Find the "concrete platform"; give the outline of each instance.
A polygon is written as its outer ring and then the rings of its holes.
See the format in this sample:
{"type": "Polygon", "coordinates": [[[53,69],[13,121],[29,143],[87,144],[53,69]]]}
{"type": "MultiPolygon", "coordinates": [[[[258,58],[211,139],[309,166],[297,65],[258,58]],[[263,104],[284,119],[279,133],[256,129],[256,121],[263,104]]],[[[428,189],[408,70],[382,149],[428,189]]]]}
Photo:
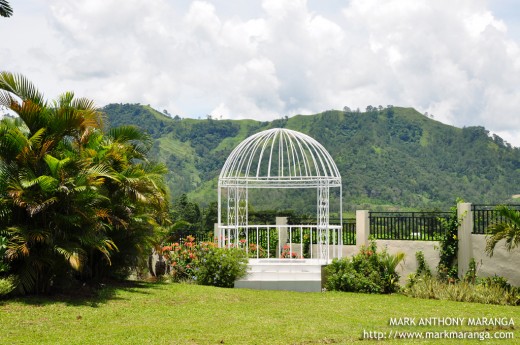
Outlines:
{"type": "Polygon", "coordinates": [[[328,263],[324,260],[310,259],[249,259],[248,272],[247,276],[235,282],[235,288],[245,288],[263,290],[283,290],[307,292],[317,292],[322,291],[324,280],[324,266],[328,263]]]}

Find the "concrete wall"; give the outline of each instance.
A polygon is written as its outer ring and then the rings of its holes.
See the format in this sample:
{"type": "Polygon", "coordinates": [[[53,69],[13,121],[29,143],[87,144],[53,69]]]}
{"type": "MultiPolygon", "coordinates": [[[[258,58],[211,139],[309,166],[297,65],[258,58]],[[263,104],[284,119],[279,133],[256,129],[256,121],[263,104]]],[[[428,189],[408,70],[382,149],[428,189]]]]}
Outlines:
{"type": "Polygon", "coordinates": [[[395,254],[402,251],[405,255],[404,259],[398,267],[397,272],[400,276],[400,283],[405,284],[409,275],[416,272],[417,268],[416,252],[421,251],[424,253],[425,260],[433,273],[435,273],[439,260],[438,242],[432,241],[418,241],[396,240],[377,240],[376,242],[379,250],[386,247],[389,254],[395,254]]]}
{"type": "Polygon", "coordinates": [[[471,235],[472,249],[472,255],[477,264],[477,275],[483,277],[493,277],[494,275],[506,277],[511,285],[520,286],[520,247],[510,252],[507,251],[504,246],[504,241],[499,242],[496,246],[492,257],[490,257],[485,253],[486,241],[486,235],[471,235]]]}

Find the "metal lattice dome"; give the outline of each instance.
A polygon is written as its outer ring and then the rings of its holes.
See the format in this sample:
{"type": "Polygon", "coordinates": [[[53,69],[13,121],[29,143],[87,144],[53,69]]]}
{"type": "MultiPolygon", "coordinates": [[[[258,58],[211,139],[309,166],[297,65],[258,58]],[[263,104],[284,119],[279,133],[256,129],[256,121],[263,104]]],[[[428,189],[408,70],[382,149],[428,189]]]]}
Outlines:
{"type": "Polygon", "coordinates": [[[243,141],[231,152],[222,169],[219,178],[219,187],[273,188],[294,188],[337,187],[341,186],[341,177],[337,167],[331,156],[323,146],[311,137],[296,131],[283,128],[275,128],[254,134],[243,141]]]}

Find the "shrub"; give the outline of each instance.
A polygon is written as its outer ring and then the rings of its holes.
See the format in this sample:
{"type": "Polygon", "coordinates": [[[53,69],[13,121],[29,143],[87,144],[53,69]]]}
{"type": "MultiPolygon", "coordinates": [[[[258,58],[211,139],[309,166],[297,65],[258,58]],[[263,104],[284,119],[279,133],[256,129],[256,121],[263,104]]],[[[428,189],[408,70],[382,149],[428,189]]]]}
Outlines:
{"type": "Polygon", "coordinates": [[[249,245],[248,254],[249,258],[267,258],[267,251],[261,246],[254,243],[250,243],[249,245]]]}
{"type": "Polygon", "coordinates": [[[418,251],[415,255],[416,256],[417,264],[417,269],[416,274],[419,276],[428,276],[428,277],[432,275],[431,270],[429,266],[424,257],[424,253],[422,251],[418,251]]]}
{"type": "Polygon", "coordinates": [[[184,281],[193,281],[203,285],[211,285],[221,287],[233,287],[235,280],[241,278],[246,274],[248,258],[244,249],[240,248],[217,248],[216,244],[211,242],[204,242],[197,244],[192,236],[188,236],[182,244],[175,243],[170,246],[163,247],[163,254],[167,261],[170,267],[169,271],[173,280],[177,282],[184,281]]]}
{"type": "MultiPolygon", "coordinates": [[[[173,280],[177,282],[184,281],[195,280],[195,267],[197,266],[199,257],[200,257],[201,245],[197,245],[194,241],[194,237],[188,236],[182,244],[175,243],[170,246],[166,246],[162,248],[163,253],[170,267],[170,272],[173,280]]],[[[205,244],[202,246],[208,246],[211,244],[205,244]]]]}
{"type": "Polygon", "coordinates": [[[326,267],[326,272],[327,276],[326,287],[329,290],[374,293],[391,293],[399,290],[399,276],[396,271],[396,266],[404,259],[404,254],[391,255],[384,249],[378,253],[376,244],[373,240],[368,247],[363,247],[358,254],[351,258],[334,259],[332,263],[326,267]]]}
{"type": "Polygon", "coordinates": [[[3,296],[5,296],[12,292],[15,288],[15,284],[14,277],[10,276],[12,277],[4,278],[0,278],[0,298],[3,296]]]}
{"type": "MultiPolygon", "coordinates": [[[[441,218],[438,220],[442,223],[443,227],[447,229],[445,234],[442,237],[439,243],[440,257],[439,263],[437,269],[439,279],[445,280],[449,282],[455,282],[458,278],[457,254],[458,248],[458,240],[457,235],[461,220],[458,217],[456,205],[450,208],[450,212],[451,214],[448,220],[441,218]]],[[[461,198],[457,198],[457,204],[464,201],[461,198]]]]}
{"type": "Polygon", "coordinates": [[[7,263],[4,261],[6,249],[7,249],[7,238],[2,236],[0,236],[0,274],[4,272],[8,272],[9,271],[9,267],[7,263]]]}
{"type": "Polygon", "coordinates": [[[291,258],[295,259],[300,258],[300,255],[298,253],[290,251],[290,245],[286,244],[287,245],[284,245],[282,249],[281,258],[291,258]]]}
{"type": "Polygon", "coordinates": [[[429,266],[424,257],[424,253],[421,251],[417,251],[415,255],[417,262],[417,269],[415,273],[411,273],[408,277],[406,287],[408,288],[414,285],[417,280],[418,279],[422,277],[431,277],[432,275],[431,270],[429,266]]]}
{"type": "Polygon", "coordinates": [[[233,248],[223,248],[207,247],[207,250],[203,250],[201,257],[195,270],[196,279],[198,284],[229,288],[234,286],[234,281],[244,276],[245,276],[247,268],[247,256],[244,250],[233,248]]]}

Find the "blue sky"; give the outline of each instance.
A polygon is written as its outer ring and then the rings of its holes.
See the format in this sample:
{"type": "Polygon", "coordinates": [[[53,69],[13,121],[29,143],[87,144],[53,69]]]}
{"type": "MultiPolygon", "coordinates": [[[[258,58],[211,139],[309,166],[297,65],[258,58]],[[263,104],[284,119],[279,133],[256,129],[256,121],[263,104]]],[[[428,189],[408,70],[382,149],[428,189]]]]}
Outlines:
{"type": "Polygon", "coordinates": [[[330,109],[357,108],[390,104],[414,108],[434,115],[435,120],[458,126],[482,125],[516,146],[520,146],[520,72],[520,7],[512,0],[437,0],[328,0],[265,0],[261,1],[225,0],[192,1],[184,0],[92,0],[86,1],[50,0],[12,1],[14,17],[0,19],[3,46],[0,53],[1,69],[26,75],[50,98],[69,90],[94,100],[100,106],[114,102],[143,103],[185,117],[249,118],[267,120],[295,114],[310,114],[330,109]]]}

